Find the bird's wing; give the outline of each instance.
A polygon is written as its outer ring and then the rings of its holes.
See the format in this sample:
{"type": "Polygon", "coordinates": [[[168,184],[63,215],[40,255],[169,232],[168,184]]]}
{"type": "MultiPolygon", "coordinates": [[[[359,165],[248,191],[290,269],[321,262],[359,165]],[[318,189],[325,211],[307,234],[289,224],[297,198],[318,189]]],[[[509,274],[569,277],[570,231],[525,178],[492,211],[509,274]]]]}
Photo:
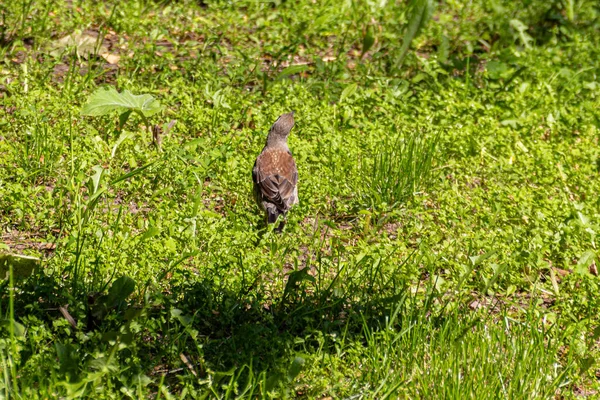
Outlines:
{"type": "Polygon", "coordinates": [[[271,202],[277,206],[277,208],[285,212],[294,204],[297,202],[296,187],[298,176],[296,165],[290,152],[285,149],[265,149],[259,156],[256,161],[253,171],[254,182],[259,193],[263,200],[271,202]]]}

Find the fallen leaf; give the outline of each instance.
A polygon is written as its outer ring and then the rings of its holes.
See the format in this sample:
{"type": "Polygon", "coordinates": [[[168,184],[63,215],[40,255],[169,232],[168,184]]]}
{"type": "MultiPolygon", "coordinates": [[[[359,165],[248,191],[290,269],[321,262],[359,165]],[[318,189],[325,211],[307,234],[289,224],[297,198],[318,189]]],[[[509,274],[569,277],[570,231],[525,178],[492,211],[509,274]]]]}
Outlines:
{"type": "Polygon", "coordinates": [[[571,271],[566,270],[555,267],[552,267],[553,270],[556,274],[557,272],[557,278],[558,282],[560,282],[562,277],[565,277],[572,273],[571,272],[571,271]]]}
{"type": "Polygon", "coordinates": [[[188,359],[183,353],[180,353],[180,358],[185,364],[194,376],[197,376],[197,374],[193,367],[193,366],[188,359]]]}
{"type": "Polygon", "coordinates": [[[473,300],[469,305],[469,307],[473,310],[475,310],[481,307],[482,307],[481,303],[476,300],[473,300]]]}
{"type": "Polygon", "coordinates": [[[120,56],[115,54],[111,54],[111,53],[106,52],[101,54],[102,58],[103,58],[110,64],[114,64],[112,65],[118,64],[118,63],[120,60],[120,56]]]}
{"type": "Polygon", "coordinates": [[[51,45],[49,54],[59,58],[68,47],[74,47],[78,56],[80,57],[87,58],[91,55],[98,54],[103,54],[108,52],[108,48],[100,42],[98,38],[88,33],[84,33],[78,30],[55,41],[51,45]]]}
{"type": "Polygon", "coordinates": [[[593,276],[598,276],[598,270],[595,262],[594,261],[591,265],[590,263],[589,270],[590,274],[595,275],[593,276]]]}
{"type": "Polygon", "coordinates": [[[74,319],[70,314],[68,311],[68,305],[64,305],[66,306],[61,306],[60,305],[59,310],[63,316],[69,323],[74,329],[77,329],[77,325],[74,319]]]}

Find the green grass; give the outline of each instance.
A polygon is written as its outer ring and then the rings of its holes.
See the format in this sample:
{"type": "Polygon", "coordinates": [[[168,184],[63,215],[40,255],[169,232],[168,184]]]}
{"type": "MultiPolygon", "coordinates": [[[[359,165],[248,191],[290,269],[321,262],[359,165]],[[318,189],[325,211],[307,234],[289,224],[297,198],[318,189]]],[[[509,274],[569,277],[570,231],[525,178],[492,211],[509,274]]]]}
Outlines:
{"type": "Polygon", "coordinates": [[[0,3],[0,279],[0,398],[456,398],[594,398],[600,391],[599,338],[599,282],[596,271],[596,232],[600,231],[600,82],[600,9],[595,1],[529,1],[516,8],[512,2],[333,2],[111,1],[107,2],[30,0],[0,3]],[[289,144],[298,165],[300,204],[291,210],[283,234],[262,227],[263,216],[252,200],[251,168],[277,115],[293,110],[297,113],[289,144]],[[82,109],[100,86],[157,98],[163,108],[126,114],[82,115],[82,109]],[[39,256],[39,269],[29,278],[18,262],[3,253],[39,256]]]}
{"type": "Polygon", "coordinates": [[[431,168],[437,145],[438,137],[428,138],[422,138],[423,132],[416,131],[403,136],[385,138],[383,144],[373,159],[373,170],[367,186],[367,196],[371,194],[371,202],[378,205],[384,203],[394,206],[413,198],[414,194],[419,194],[420,189],[428,186],[431,175],[431,168]]]}

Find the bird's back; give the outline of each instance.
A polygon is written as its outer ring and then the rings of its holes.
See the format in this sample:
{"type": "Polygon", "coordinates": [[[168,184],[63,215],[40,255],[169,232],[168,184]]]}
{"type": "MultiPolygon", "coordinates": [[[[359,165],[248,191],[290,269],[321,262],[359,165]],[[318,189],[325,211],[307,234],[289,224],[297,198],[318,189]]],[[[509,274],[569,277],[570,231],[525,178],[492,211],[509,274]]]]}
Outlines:
{"type": "Polygon", "coordinates": [[[284,213],[288,211],[291,206],[298,203],[297,188],[298,175],[296,165],[290,150],[283,146],[272,147],[266,146],[256,160],[253,172],[255,191],[259,204],[265,209],[269,203],[274,205],[280,213],[284,213]]]}

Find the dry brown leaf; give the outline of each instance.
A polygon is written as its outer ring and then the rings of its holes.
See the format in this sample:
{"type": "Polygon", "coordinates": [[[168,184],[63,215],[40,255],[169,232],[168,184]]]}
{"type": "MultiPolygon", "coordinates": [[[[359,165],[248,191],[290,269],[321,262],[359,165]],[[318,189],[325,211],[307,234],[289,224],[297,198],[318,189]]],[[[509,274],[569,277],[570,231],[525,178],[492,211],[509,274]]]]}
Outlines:
{"type": "Polygon", "coordinates": [[[595,275],[593,276],[598,276],[598,270],[595,262],[591,262],[593,263],[589,266],[589,270],[590,274],[595,275]]]}
{"type": "Polygon", "coordinates": [[[193,366],[188,359],[183,353],[180,353],[180,359],[184,362],[187,367],[195,377],[197,374],[193,366]]]}
{"type": "Polygon", "coordinates": [[[74,329],[77,329],[77,325],[74,319],[70,314],[67,309],[68,305],[64,305],[66,306],[61,306],[60,305],[59,310],[63,316],[70,324],[74,329]]]}
{"type": "Polygon", "coordinates": [[[120,60],[120,56],[115,54],[112,54],[107,52],[101,54],[102,58],[103,58],[110,64],[114,64],[112,65],[118,64],[118,63],[120,60]]]}
{"type": "Polygon", "coordinates": [[[73,47],[76,49],[77,55],[84,58],[88,58],[92,54],[100,54],[107,53],[108,49],[104,44],[100,43],[98,37],[91,34],[76,30],[73,33],[66,36],[55,41],[51,44],[51,49],[50,54],[54,56],[59,56],[69,47],[73,47]]]}

